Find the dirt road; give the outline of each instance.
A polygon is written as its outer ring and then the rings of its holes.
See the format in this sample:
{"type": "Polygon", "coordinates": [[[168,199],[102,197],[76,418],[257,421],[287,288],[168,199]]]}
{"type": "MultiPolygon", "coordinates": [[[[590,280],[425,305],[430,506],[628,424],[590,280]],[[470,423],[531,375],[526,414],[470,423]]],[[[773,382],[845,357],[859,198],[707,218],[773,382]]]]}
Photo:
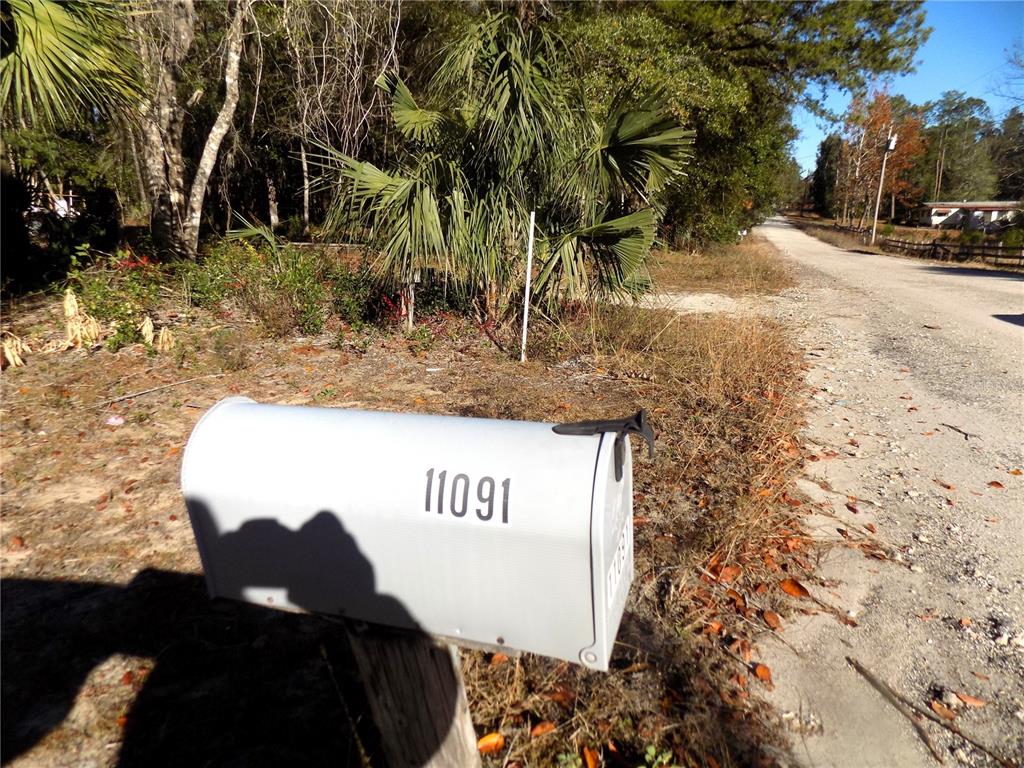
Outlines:
{"type": "MultiPolygon", "coordinates": [[[[812,367],[807,374],[812,396],[805,438],[814,455],[802,488],[818,506],[809,523],[818,538],[834,544],[819,567],[822,583],[807,586],[816,597],[856,620],[850,627],[822,611],[799,619],[765,647],[777,685],[772,697],[794,732],[798,759],[812,766],[929,766],[938,764],[910,721],[873,689],[846,659],[855,659],[919,707],[956,717],[952,724],[1006,757],[1019,761],[1024,754],[1024,475],[1024,277],[841,250],[810,237],[780,220],[771,220],[757,230],[789,258],[802,285],[774,308],[796,326],[812,367]],[[872,541],[881,545],[885,560],[865,556],[872,541]]],[[[998,765],[991,757],[931,723],[926,727],[935,750],[949,764],[998,765]]]]}

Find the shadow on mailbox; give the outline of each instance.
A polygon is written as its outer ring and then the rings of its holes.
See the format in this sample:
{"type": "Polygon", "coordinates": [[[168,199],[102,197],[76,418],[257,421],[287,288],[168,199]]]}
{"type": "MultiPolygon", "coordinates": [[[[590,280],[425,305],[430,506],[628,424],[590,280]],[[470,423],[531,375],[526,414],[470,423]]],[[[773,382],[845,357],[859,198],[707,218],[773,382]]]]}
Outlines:
{"type": "MultiPolygon", "coordinates": [[[[75,709],[72,733],[101,731],[111,724],[90,722],[96,712],[113,713],[137,691],[124,719],[118,766],[199,765],[360,765],[359,746],[375,751],[375,739],[387,743],[392,734],[351,732],[352,719],[365,722],[368,707],[346,636],[337,621],[311,615],[275,611],[239,602],[210,600],[201,576],[146,569],[125,586],[92,583],[10,578],[2,580],[2,726],[0,758],[5,764],[35,746],[68,717],[87,678],[115,653],[154,660],[150,673],[141,673],[139,662],[121,661],[115,675],[127,664],[134,674],[90,686],[91,697],[114,696],[96,707],[75,709]]],[[[412,628],[416,623],[397,599],[375,594],[373,569],[334,514],[320,511],[297,532],[270,521],[254,520],[236,531],[205,541],[238,564],[228,588],[241,597],[252,586],[284,589],[290,604],[307,610],[333,612],[341,601],[372,603],[412,628]]],[[[446,734],[455,708],[456,680],[441,688],[451,692],[447,718],[438,718],[436,744],[427,735],[421,742],[421,753],[408,754],[409,766],[427,763],[446,734]]],[[[422,703],[412,690],[403,702],[413,722],[422,703]]],[[[202,525],[212,523],[202,505],[192,504],[190,511],[202,525]]]]}
{"type": "Polygon", "coordinates": [[[275,597],[258,598],[260,592],[281,592],[287,604],[306,611],[339,615],[371,616],[385,625],[416,629],[418,624],[401,603],[393,597],[376,592],[373,568],[335,514],[321,510],[294,532],[272,519],[247,520],[237,531],[225,533],[218,531],[212,515],[201,501],[187,500],[211,591],[216,596],[275,606],[275,597]]]}

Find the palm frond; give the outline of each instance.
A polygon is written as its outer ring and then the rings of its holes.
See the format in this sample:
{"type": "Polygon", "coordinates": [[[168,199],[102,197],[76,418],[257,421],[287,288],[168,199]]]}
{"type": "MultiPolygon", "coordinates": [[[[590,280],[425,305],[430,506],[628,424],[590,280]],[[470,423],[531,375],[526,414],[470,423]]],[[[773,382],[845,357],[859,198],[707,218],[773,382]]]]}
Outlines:
{"type": "Polygon", "coordinates": [[[134,103],[139,93],[134,56],[126,43],[125,16],[129,12],[125,4],[109,0],[5,0],[5,39],[9,34],[13,41],[0,60],[0,93],[3,109],[12,111],[18,120],[48,124],[69,120],[75,113],[94,108],[110,112],[118,111],[134,103]]]}
{"type": "Polygon", "coordinates": [[[587,297],[598,289],[609,294],[633,293],[642,282],[644,266],[655,237],[655,214],[650,207],[626,215],[608,219],[547,239],[540,253],[541,270],[536,280],[537,293],[546,296],[549,303],[562,299],[575,300],[587,297]]]}
{"type": "Polygon", "coordinates": [[[630,103],[630,90],[624,90],[615,99],[603,126],[600,141],[593,158],[600,170],[601,183],[608,194],[624,189],[631,190],[644,197],[663,188],[680,175],[690,155],[695,133],[682,127],[675,118],[661,106],[666,101],[657,94],[651,94],[635,105],[630,103]]]}
{"type": "Polygon", "coordinates": [[[436,137],[444,117],[443,113],[421,108],[417,103],[403,80],[394,73],[383,73],[374,84],[389,94],[392,99],[392,117],[396,126],[406,137],[419,141],[426,141],[436,137]]]}

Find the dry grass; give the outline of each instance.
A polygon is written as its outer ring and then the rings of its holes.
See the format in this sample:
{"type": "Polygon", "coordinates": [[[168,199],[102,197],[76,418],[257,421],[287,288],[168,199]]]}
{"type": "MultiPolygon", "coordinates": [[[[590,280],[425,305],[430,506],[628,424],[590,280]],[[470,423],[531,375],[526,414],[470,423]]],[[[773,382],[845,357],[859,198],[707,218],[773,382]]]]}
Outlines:
{"type": "MultiPolygon", "coordinates": [[[[498,663],[487,653],[462,654],[477,733],[501,730],[510,746],[487,764],[547,766],[591,748],[608,766],[637,766],[651,744],[683,766],[771,764],[764,749],[784,745],[759,698],[755,667],[764,609],[786,613],[778,581],[809,569],[788,483],[801,457],[793,436],[799,420],[799,361],[783,328],[762,318],[687,315],[616,305],[533,326],[531,361],[524,368],[501,353],[470,323],[442,315],[426,321],[431,340],[378,332],[333,349],[334,327],[315,339],[284,344],[257,337],[251,326],[225,313],[186,316],[169,306],[159,320],[174,325],[179,342],[174,354],[148,358],[141,348],[35,356],[0,377],[3,399],[4,745],[35,744],[17,765],[61,765],[69,754],[101,766],[159,755],[166,764],[195,764],[228,754],[236,763],[360,764],[344,722],[359,703],[336,626],[327,620],[207,602],[177,483],[181,447],[202,411],[221,397],[240,392],[268,401],[556,421],[619,416],[647,407],[658,433],[658,458],[636,457],[635,472],[636,578],[608,675],[529,654],[498,663]],[[210,372],[225,374],[95,411],[88,406],[110,397],[210,372]],[[547,720],[557,728],[533,739],[530,728],[547,720]],[[123,426],[106,426],[111,414],[125,418],[123,426]]],[[[785,279],[760,268],[738,279],[738,255],[715,256],[715,264],[690,255],[661,275],[681,286],[696,273],[707,286],[782,284],[785,279]]],[[[12,330],[33,342],[59,323],[58,309],[46,303],[14,312],[12,330]]]]}
{"type": "Polygon", "coordinates": [[[867,251],[881,255],[885,255],[881,248],[867,245],[867,239],[863,236],[834,229],[830,220],[809,220],[802,218],[789,217],[788,221],[803,231],[827,243],[843,249],[867,251]]]}
{"type": "MultiPolygon", "coordinates": [[[[672,753],[680,765],[746,765],[770,763],[762,748],[783,741],[767,724],[755,677],[756,637],[769,630],[760,617],[763,610],[781,611],[786,596],[775,586],[779,579],[803,571],[789,554],[803,546],[785,488],[801,454],[795,447],[797,363],[784,330],[764,320],[718,316],[679,316],[665,311],[609,306],[567,327],[550,328],[549,360],[570,360],[578,376],[590,379],[605,402],[584,407],[583,418],[626,412],[640,405],[651,412],[658,431],[658,457],[653,464],[640,458],[635,465],[636,578],[609,675],[530,656],[493,665],[487,655],[471,654],[465,667],[474,715],[483,730],[501,730],[513,745],[509,757],[526,765],[555,765],[558,755],[593,748],[612,764],[633,765],[648,745],[672,753]],[[559,725],[556,733],[530,739],[530,728],[547,720],[559,725]]],[[[515,417],[542,417],[526,402],[504,409],[516,392],[498,380],[484,398],[515,417]]]]}
{"type": "Polygon", "coordinates": [[[792,278],[772,246],[760,236],[748,236],[740,244],[711,246],[702,250],[689,252],[673,251],[655,253],[652,258],[651,273],[656,289],[667,292],[713,292],[735,295],[777,292],[793,285],[792,278]]]}

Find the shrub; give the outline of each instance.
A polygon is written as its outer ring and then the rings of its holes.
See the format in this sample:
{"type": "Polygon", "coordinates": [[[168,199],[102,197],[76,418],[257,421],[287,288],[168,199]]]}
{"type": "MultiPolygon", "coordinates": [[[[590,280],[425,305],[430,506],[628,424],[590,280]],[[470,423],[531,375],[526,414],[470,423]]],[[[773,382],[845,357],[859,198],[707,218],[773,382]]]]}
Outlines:
{"type": "Polygon", "coordinates": [[[964,244],[980,244],[985,238],[985,232],[979,229],[965,229],[960,236],[959,241],[964,244]]]}
{"type": "Polygon", "coordinates": [[[87,313],[113,326],[113,332],[106,343],[110,351],[116,351],[125,345],[142,341],[139,327],[144,317],[155,309],[163,273],[144,257],[139,258],[128,252],[118,251],[114,255],[101,258],[87,268],[80,266],[87,256],[80,249],[73,259],[68,283],[75,291],[87,313]]]}
{"type": "Polygon", "coordinates": [[[1005,231],[1002,237],[1002,245],[1009,247],[1019,247],[1024,246],[1024,227],[1017,226],[1005,231]]]}
{"type": "Polygon", "coordinates": [[[260,322],[266,331],[276,336],[282,336],[297,330],[304,334],[312,335],[322,332],[325,318],[325,292],[322,282],[323,274],[318,254],[286,245],[257,248],[248,241],[225,239],[216,245],[202,263],[183,265],[181,271],[186,295],[195,305],[213,307],[230,298],[234,299],[260,322]]]}
{"type": "Polygon", "coordinates": [[[356,270],[342,263],[332,268],[329,278],[331,284],[333,309],[342,321],[358,329],[370,316],[371,304],[374,294],[373,281],[367,269],[363,268],[356,270]]]}

